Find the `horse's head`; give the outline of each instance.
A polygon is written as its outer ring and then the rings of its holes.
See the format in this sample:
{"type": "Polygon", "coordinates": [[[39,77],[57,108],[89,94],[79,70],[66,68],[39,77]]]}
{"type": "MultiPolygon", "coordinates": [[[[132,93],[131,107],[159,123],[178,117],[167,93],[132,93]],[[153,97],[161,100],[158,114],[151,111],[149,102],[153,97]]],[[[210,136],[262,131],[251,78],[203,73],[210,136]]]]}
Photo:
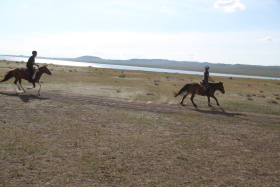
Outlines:
{"type": "Polygon", "coordinates": [[[225,93],[224,87],[222,82],[217,83],[218,87],[217,87],[219,91],[223,94],[225,93]]]}
{"type": "Polygon", "coordinates": [[[51,75],[52,74],[48,68],[47,69],[47,65],[45,65],[41,67],[40,66],[39,71],[40,71],[49,75],[51,75]]]}

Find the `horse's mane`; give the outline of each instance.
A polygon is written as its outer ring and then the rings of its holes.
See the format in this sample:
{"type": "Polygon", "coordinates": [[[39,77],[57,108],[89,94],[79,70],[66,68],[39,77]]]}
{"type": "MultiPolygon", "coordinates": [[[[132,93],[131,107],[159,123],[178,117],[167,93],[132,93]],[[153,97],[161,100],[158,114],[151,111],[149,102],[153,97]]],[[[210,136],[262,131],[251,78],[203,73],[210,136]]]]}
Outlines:
{"type": "Polygon", "coordinates": [[[217,83],[209,83],[210,85],[214,85],[221,84],[221,82],[217,83]]]}
{"type": "Polygon", "coordinates": [[[215,85],[219,85],[224,83],[220,82],[218,83],[209,83],[209,84],[214,86],[215,85]]]}

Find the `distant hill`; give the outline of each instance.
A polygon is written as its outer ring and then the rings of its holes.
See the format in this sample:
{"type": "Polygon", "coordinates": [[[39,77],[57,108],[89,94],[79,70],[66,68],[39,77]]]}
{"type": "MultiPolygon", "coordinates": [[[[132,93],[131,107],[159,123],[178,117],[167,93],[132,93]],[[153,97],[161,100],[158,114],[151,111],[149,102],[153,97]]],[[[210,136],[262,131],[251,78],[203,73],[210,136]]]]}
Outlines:
{"type": "Polygon", "coordinates": [[[61,60],[74,61],[92,63],[112,64],[117,65],[137,66],[142,67],[149,67],[167,69],[171,69],[191,71],[199,71],[203,72],[205,64],[210,66],[210,72],[219,73],[230,74],[249,75],[256,76],[275,77],[280,78],[280,66],[262,66],[252,65],[236,64],[232,65],[228,64],[221,64],[205,62],[187,61],[178,61],[163,59],[139,59],[121,60],[117,60],[103,59],[99,57],[91,56],[83,56],[75,58],[56,58],[38,57],[36,58],[49,59],[61,60]]]}
{"type": "Polygon", "coordinates": [[[92,56],[82,56],[80,57],[75,58],[73,59],[77,61],[88,62],[101,61],[105,61],[101,58],[92,56]]]}
{"type": "Polygon", "coordinates": [[[206,62],[186,61],[178,61],[163,59],[141,59],[119,60],[115,60],[103,59],[98,57],[90,56],[81,56],[81,57],[69,59],[66,60],[75,61],[85,62],[92,63],[98,63],[109,64],[122,65],[133,66],[148,67],[168,69],[172,69],[192,71],[204,71],[204,66],[209,64],[211,72],[220,73],[232,74],[247,75],[261,76],[272,77],[280,77],[280,66],[265,66],[249,65],[237,64],[233,65],[227,64],[218,64],[206,62]]]}

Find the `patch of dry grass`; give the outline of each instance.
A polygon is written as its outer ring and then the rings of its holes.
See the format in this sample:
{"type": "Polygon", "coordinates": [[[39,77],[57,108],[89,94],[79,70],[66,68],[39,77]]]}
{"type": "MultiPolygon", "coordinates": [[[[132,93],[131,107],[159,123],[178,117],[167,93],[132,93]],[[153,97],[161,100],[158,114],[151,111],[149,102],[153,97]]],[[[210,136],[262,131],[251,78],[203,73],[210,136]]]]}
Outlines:
{"type": "MultiPolygon", "coordinates": [[[[222,107],[207,108],[206,97],[196,96],[196,101],[199,106],[196,111],[188,101],[185,111],[179,111],[171,113],[158,113],[154,112],[96,105],[89,103],[80,103],[75,100],[70,100],[67,94],[74,94],[80,97],[92,95],[128,100],[135,104],[139,101],[146,103],[166,103],[166,107],[178,104],[180,99],[172,99],[172,91],[177,91],[185,84],[189,82],[199,82],[201,76],[133,71],[87,68],[76,68],[51,65],[52,76],[43,75],[42,80],[42,97],[36,96],[36,90],[29,90],[27,94],[14,94],[15,87],[11,81],[0,84],[0,186],[7,186],[277,186],[279,182],[280,168],[279,151],[280,143],[279,138],[280,132],[278,119],[279,111],[278,105],[268,102],[279,96],[279,85],[277,81],[218,77],[214,79],[224,82],[226,91],[225,95],[218,94],[218,98],[222,107]],[[66,98],[55,100],[44,97],[44,93],[62,93],[66,98]],[[122,73],[126,77],[119,77],[122,73]]],[[[10,68],[6,68],[8,62],[1,62],[0,67],[0,76],[7,70],[22,65],[9,62],[10,68]]],[[[25,81],[24,86],[29,86],[25,81]]]]}

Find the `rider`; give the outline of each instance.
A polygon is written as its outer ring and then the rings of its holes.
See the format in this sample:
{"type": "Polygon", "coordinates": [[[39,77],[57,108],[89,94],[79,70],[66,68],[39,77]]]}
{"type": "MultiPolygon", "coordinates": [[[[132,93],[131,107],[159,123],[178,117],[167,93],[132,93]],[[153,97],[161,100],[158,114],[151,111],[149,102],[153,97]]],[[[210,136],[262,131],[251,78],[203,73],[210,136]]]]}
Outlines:
{"type": "Polygon", "coordinates": [[[26,66],[29,71],[30,74],[28,80],[31,84],[32,82],[32,77],[34,72],[33,69],[33,65],[37,65],[38,66],[35,62],[35,58],[37,55],[37,51],[32,51],[32,56],[29,58],[27,63],[26,66]]]}
{"type": "Polygon", "coordinates": [[[210,78],[209,73],[209,68],[211,68],[207,65],[205,65],[204,69],[205,67],[203,82],[206,86],[207,90],[206,88],[206,95],[209,96],[209,87],[210,89],[209,81],[215,82],[210,78]]]}

